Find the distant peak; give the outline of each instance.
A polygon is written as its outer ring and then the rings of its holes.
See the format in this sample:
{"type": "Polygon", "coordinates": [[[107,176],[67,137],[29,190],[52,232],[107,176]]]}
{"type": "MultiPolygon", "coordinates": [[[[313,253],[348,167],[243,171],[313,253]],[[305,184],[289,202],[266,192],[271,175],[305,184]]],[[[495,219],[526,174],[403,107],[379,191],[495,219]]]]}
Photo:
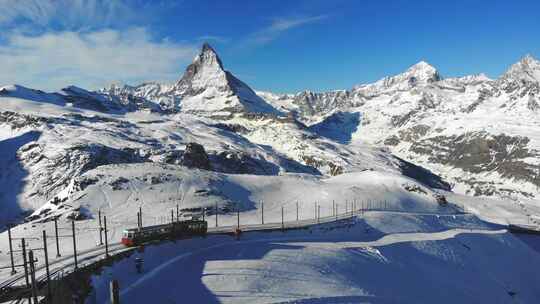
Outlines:
{"type": "Polygon", "coordinates": [[[414,72],[423,71],[427,73],[433,74],[438,73],[436,68],[431,65],[427,62],[422,60],[415,64],[410,67],[407,71],[408,72],[414,72]]]}
{"type": "Polygon", "coordinates": [[[417,83],[430,83],[435,82],[441,80],[441,78],[436,68],[431,65],[427,62],[422,60],[409,68],[404,74],[405,77],[408,78],[410,83],[414,82],[417,83]]]}
{"type": "Polygon", "coordinates": [[[540,64],[540,62],[530,54],[527,54],[518,62],[527,65],[536,65],[540,64]]]}
{"type": "Polygon", "coordinates": [[[527,54],[516,63],[511,66],[501,77],[503,79],[508,79],[517,80],[529,82],[540,82],[540,62],[530,54],[527,54]]]}

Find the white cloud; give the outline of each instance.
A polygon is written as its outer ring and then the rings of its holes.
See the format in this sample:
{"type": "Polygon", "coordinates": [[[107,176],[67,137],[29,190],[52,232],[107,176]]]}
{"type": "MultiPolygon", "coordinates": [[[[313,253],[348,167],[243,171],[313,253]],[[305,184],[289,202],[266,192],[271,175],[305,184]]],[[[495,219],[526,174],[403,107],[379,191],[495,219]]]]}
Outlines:
{"type": "Polygon", "coordinates": [[[9,84],[16,83],[35,88],[47,90],[55,90],[73,84],[86,88],[95,89],[116,81],[134,84],[147,80],[170,81],[180,77],[182,72],[181,67],[192,59],[197,50],[193,45],[176,43],[166,40],[154,41],[148,31],[143,28],[132,28],[124,31],[112,30],[104,30],[88,32],[75,32],[71,31],[57,32],[50,32],[35,36],[15,32],[6,35],[6,42],[0,46],[0,65],[2,69],[0,76],[0,84],[9,84]]]}
{"type": "Polygon", "coordinates": [[[96,29],[125,24],[136,20],[142,16],[136,14],[137,10],[133,8],[133,1],[129,2],[124,0],[0,0],[0,7],[2,7],[2,14],[0,14],[0,24],[15,26],[22,24],[30,24],[35,29],[46,28],[52,26],[62,29],[67,30],[96,29]]]}
{"type": "Polygon", "coordinates": [[[313,23],[318,22],[329,17],[326,15],[318,15],[320,16],[302,17],[295,17],[283,18],[275,19],[271,24],[271,25],[251,35],[246,42],[249,45],[260,45],[268,43],[278,38],[282,34],[288,30],[305,25],[313,23]]]}

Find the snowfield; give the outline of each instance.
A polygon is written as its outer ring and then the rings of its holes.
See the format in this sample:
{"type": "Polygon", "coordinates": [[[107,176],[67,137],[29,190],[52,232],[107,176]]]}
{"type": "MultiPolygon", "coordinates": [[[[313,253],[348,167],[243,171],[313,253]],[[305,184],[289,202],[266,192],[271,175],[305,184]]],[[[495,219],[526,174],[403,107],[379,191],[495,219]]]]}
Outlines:
{"type": "Polygon", "coordinates": [[[145,251],[104,270],[102,274],[93,279],[95,291],[86,303],[106,303],[108,283],[112,277],[120,281],[121,299],[129,303],[178,303],[182,302],[197,303],[460,303],[535,303],[540,296],[540,291],[536,287],[540,280],[535,268],[540,266],[540,256],[529,247],[504,230],[469,216],[460,217],[427,215],[419,216],[388,214],[373,212],[349,222],[323,225],[305,230],[264,233],[248,233],[238,241],[228,236],[211,236],[205,239],[195,239],[146,248],[145,251]],[[140,274],[135,273],[134,262],[135,257],[143,257],[145,270],[140,274]],[[513,261],[509,272],[508,260],[513,261]],[[391,226],[392,232],[385,231],[391,226]]]}
{"type": "MultiPolygon", "coordinates": [[[[71,224],[75,225],[77,249],[82,266],[104,258],[104,245],[100,243],[99,228],[107,218],[107,240],[113,253],[127,251],[119,242],[124,229],[137,226],[137,212],[141,209],[143,225],[167,224],[172,216],[186,219],[204,214],[210,228],[208,237],[160,242],[104,268],[91,278],[92,289],[85,303],[107,303],[109,281],[118,279],[123,303],[540,303],[540,243],[538,237],[517,237],[506,230],[509,224],[539,225],[540,139],[538,95],[540,62],[527,56],[496,81],[480,75],[444,79],[430,64],[421,61],[403,73],[346,90],[318,93],[278,94],[254,91],[225,68],[219,57],[207,43],[183,75],[175,84],[144,83],[138,86],[113,86],[93,93],[71,85],[53,94],[16,85],[0,87],[0,266],[10,265],[8,225],[14,238],[14,263],[21,264],[21,237],[30,249],[43,247],[42,231],[46,231],[50,260],[55,270],[71,272],[74,266],[71,224]],[[239,241],[228,235],[239,221],[243,233],[239,241]],[[144,257],[144,273],[135,273],[134,258],[144,257]],[[56,250],[54,220],[58,220],[60,239],[56,250]],[[280,231],[282,222],[295,230],[280,231]]],[[[6,268],[0,270],[0,279],[23,284],[20,268],[15,276],[6,268]]],[[[43,274],[43,252],[37,249],[38,275],[43,274]]]]}

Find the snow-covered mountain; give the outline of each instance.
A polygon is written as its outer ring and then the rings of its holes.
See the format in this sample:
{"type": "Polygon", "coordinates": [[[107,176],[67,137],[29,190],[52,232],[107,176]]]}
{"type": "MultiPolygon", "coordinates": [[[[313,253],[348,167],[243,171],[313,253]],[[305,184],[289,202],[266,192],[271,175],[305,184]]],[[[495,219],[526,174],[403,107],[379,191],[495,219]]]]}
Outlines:
{"type": "MultiPolygon", "coordinates": [[[[168,223],[175,207],[185,216],[205,210],[210,227],[236,224],[241,216],[243,225],[265,223],[303,219],[349,213],[353,204],[372,210],[346,221],[289,232],[248,234],[238,241],[224,235],[153,246],[131,257],[146,256],[145,269],[159,280],[142,279],[126,268],[134,263],[128,258],[107,268],[92,280],[96,298],[104,298],[112,274],[121,280],[123,298],[129,302],[146,301],[147,289],[168,278],[162,270],[172,271],[171,278],[178,279],[177,262],[195,255],[198,261],[186,260],[180,282],[195,282],[192,296],[200,302],[215,302],[222,301],[267,302],[267,289],[277,286],[273,300],[329,299],[332,303],[339,296],[359,294],[363,296],[341,298],[348,301],[375,299],[391,290],[401,290],[398,302],[417,301],[428,283],[438,287],[423,298],[429,302],[440,298],[441,292],[453,295],[445,298],[448,303],[502,299],[532,304],[538,296],[538,276],[529,265],[539,265],[540,256],[516,237],[491,223],[538,223],[540,172],[539,62],[528,55],[496,81],[481,74],[443,80],[436,68],[422,61],[403,73],[346,90],[317,93],[279,94],[255,91],[224,69],[221,59],[207,43],[178,81],[172,84],[146,83],[135,86],[112,86],[94,93],[71,85],[53,94],[16,85],[0,87],[0,231],[6,241],[6,223],[19,224],[10,230],[16,238],[27,237],[32,248],[43,246],[36,236],[44,230],[53,234],[52,219],[59,219],[60,229],[65,229],[71,220],[77,220],[77,248],[85,252],[99,244],[97,214],[107,215],[109,244],[120,239],[123,229],[136,226],[136,213],[141,207],[144,225],[168,223]],[[368,268],[374,273],[383,271],[381,283],[361,274],[368,268]],[[519,259],[525,261],[509,273],[503,265],[519,259]],[[231,290],[230,285],[247,292],[231,297],[222,290],[231,290]],[[296,272],[292,277],[285,271],[288,266],[296,272]],[[403,290],[404,277],[412,283],[403,290]],[[211,293],[199,292],[203,284],[211,293]],[[304,284],[306,272],[310,276],[308,285],[304,284]],[[464,194],[484,196],[476,199],[464,194]],[[500,286],[499,294],[490,292],[500,286]],[[237,245],[240,251],[229,251],[237,245]]],[[[62,252],[72,252],[71,239],[63,239],[58,246],[62,252]]],[[[0,241],[0,252],[8,253],[9,243],[0,241]]],[[[9,254],[1,254],[0,262],[8,266],[9,254]]],[[[164,289],[176,295],[178,289],[172,285],[164,289]]],[[[174,299],[164,292],[160,300],[174,299]]],[[[7,271],[0,274],[4,280],[10,275],[7,271]]],[[[15,264],[23,263],[17,254],[15,264]]]]}
{"type": "Polygon", "coordinates": [[[384,78],[372,84],[357,85],[353,89],[322,93],[305,92],[285,95],[255,91],[223,68],[223,63],[213,48],[206,43],[179,80],[172,84],[146,83],[136,86],[112,86],[94,93],[72,86],[52,94],[15,85],[0,88],[0,138],[3,150],[1,183],[15,186],[2,189],[4,221],[14,219],[25,210],[43,212],[42,205],[72,200],[69,194],[85,184],[84,174],[104,165],[127,163],[150,163],[185,166],[229,174],[279,175],[288,174],[308,174],[319,178],[369,170],[408,176],[427,186],[475,195],[534,199],[538,194],[540,163],[540,129],[538,123],[539,79],[539,62],[528,55],[497,80],[491,80],[483,74],[443,79],[435,68],[425,62],[417,63],[401,74],[384,78]]]}
{"type": "Polygon", "coordinates": [[[112,86],[101,91],[111,96],[118,96],[124,98],[129,98],[133,96],[156,102],[163,110],[174,113],[178,112],[191,113],[209,116],[221,116],[244,111],[261,113],[272,113],[277,111],[261,98],[247,85],[224,68],[220,58],[212,47],[205,43],[201,51],[187,68],[182,78],[172,85],[167,85],[156,83],[147,83],[136,86],[112,86]]]}
{"type": "Polygon", "coordinates": [[[319,124],[308,127],[291,114],[275,109],[245,84],[223,69],[223,64],[213,49],[206,43],[179,81],[172,85],[149,83],[134,87],[113,86],[106,90],[91,92],[72,86],[55,93],[47,93],[18,86],[8,86],[0,89],[0,141],[4,153],[1,178],[2,184],[12,186],[2,188],[3,222],[14,219],[24,210],[37,211],[29,218],[34,220],[50,216],[55,211],[80,213],[72,195],[90,182],[83,175],[104,165],[115,164],[151,163],[173,165],[207,170],[228,174],[273,175],[294,174],[306,174],[319,178],[369,170],[408,176],[429,187],[449,189],[448,184],[435,175],[382,149],[366,145],[348,145],[351,134],[355,131],[361,117],[356,114],[336,113],[319,124]],[[345,120],[349,128],[342,129],[345,120]]]}
{"type": "Polygon", "coordinates": [[[352,114],[359,116],[357,127],[351,128],[348,122],[342,127],[352,131],[348,140],[350,148],[359,143],[368,143],[389,148],[395,154],[426,167],[453,183],[456,191],[477,195],[492,195],[515,198],[538,197],[540,182],[540,62],[528,55],[512,66],[499,79],[493,80],[482,74],[455,78],[442,78],[437,70],[426,62],[420,62],[401,74],[384,78],[374,83],[358,85],[349,90],[318,93],[305,91],[297,94],[276,94],[261,92],[260,96],[284,112],[291,111],[301,121],[318,129],[330,118],[331,124],[323,130],[340,129],[333,118],[336,112],[352,114]]]}

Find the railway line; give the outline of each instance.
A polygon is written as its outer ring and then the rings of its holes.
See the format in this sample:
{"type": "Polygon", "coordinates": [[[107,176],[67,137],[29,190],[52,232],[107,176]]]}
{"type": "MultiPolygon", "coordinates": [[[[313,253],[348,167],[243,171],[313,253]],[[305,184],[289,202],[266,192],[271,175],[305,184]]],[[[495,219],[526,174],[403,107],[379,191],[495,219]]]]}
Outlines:
{"type": "MultiPolygon", "coordinates": [[[[463,216],[469,214],[464,212],[452,213],[406,212],[398,210],[356,210],[342,214],[327,216],[316,218],[293,221],[274,222],[262,224],[254,224],[240,225],[241,232],[262,231],[285,230],[307,228],[314,225],[352,219],[357,216],[362,215],[366,212],[403,213],[418,215],[447,216],[463,216]]],[[[23,287],[26,285],[24,274],[18,274],[5,281],[0,283],[0,303],[24,303],[25,299],[20,298],[20,294],[28,294],[28,290],[23,287]]],[[[66,255],[49,261],[50,277],[60,273],[65,275],[76,271],[74,260],[74,255],[66,255]]],[[[87,265],[95,263],[105,258],[105,246],[101,245],[97,247],[77,252],[78,264],[83,267],[87,265]]],[[[238,225],[226,225],[228,226],[209,227],[207,231],[207,235],[213,235],[232,234],[238,225]]],[[[109,255],[113,256],[120,253],[136,249],[136,247],[127,247],[120,242],[109,243],[109,255]]],[[[45,265],[36,266],[36,280],[40,286],[45,284],[47,278],[45,265]]]]}

